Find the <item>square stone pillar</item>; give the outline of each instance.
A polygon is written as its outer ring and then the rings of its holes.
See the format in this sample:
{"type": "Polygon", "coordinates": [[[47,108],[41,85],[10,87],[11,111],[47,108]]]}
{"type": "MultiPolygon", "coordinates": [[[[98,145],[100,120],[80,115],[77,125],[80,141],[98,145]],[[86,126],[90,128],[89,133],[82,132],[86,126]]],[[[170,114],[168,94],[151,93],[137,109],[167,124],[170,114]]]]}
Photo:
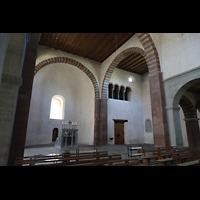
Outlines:
{"type": "Polygon", "coordinates": [[[27,45],[23,64],[22,75],[22,84],[19,90],[16,109],[12,135],[11,139],[9,155],[8,161],[8,165],[14,165],[15,159],[18,157],[23,157],[24,151],[25,142],[27,129],[29,112],[31,98],[34,73],[36,57],[37,53],[37,48],[39,40],[39,33],[38,33],[31,34],[30,42],[27,45]]]}
{"type": "Polygon", "coordinates": [[[95,121],[94,138],[94,145],[103,145],[107,144],[107,99],[95,99],[95,121]]]}
{"type": "Polygon", "coordinates": [[[173,146],[181,147],[185,146],[183,144],[182,132],[181,128],[180,115],[179,113],[180,107],[168,107],[167,109],[166,107],[168,118],[169,131],[170,137],[170,145],[173,146]]]}
{"type": "Polygon", "coordinates": [[[187,133],[189,147],[195,150],[199,150],[200,148],[200,134],[198,120],[200,119],[198,118],[194,117],[196,118],[187,118],[183,120],[185,120],[187,133]]]}
{"type": "Polygon", "coordinates": [[[154,70],[149,73],[150,91],[151,100],[152,116],[153,126],[154,146],[157,147],[164,147],[169,148],[170,146],[168,128],[167,117],[166,113],[165,104],[165,99],[163,83],[162,78],[162,73],[158,71],[157,70],[154,70]]]}

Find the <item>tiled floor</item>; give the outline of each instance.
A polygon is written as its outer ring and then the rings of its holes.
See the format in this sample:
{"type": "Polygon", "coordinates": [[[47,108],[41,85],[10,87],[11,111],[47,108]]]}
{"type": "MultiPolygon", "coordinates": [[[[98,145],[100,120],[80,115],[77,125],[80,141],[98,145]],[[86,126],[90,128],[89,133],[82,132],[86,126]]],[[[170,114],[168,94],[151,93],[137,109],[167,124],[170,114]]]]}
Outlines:
{"type": "MultiPolygon", "coordinates": [[[[125,145],[104,145],[100,146],[86,145],[80,145],[76,148],[71,149],[67,149],[70,150],[70,153],[75,153],[78,148],[80,153],[83,152],[94,150],[94,148],[97,148],[98,151],[108,151],[108,154],[121,154],[123,160],[128,158],[128,154],[127,147],[130,146],[142,146],[146,149],[155,147],[151,144],[132,144],[134,145],[128,144],[129,145],[123,144],[125,145]]],[[[64,153],[62,152],[66,150],[60,150],[52,145],[50,146],[42,147],[40,146],[32,148],[25,148],[24,152],[24,156],[31,156],[40,154],[44,155],[56,153],[57,154],[59,154],[64,153]]]]}

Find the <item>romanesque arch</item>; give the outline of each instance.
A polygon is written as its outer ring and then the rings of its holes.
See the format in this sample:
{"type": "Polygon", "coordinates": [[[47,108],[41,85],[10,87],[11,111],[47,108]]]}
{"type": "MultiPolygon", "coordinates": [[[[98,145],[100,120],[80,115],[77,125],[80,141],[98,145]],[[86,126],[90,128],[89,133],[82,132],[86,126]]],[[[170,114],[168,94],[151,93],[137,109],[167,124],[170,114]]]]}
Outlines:
{"type": "MultiPolygon", "coordinates": [[[[108,89],[108,85],[112,74],[114,70],[121,60],[122,60],[127,56],[135,52],[142,54],[146,60],[149,72],[150,91],[151,101],[152,113],[153,123],[154,145],[157,147],[162,147],[164,146],[168,148],[170,144],[169,143],[169,135],[168,130],[167,117],[165,107],[165,100],[164,89],[162,79],[162,74],[160,71],[160,63],[158,53],[154,43],[149,33],[137,33],[137,35],[144,48],[144,51],[140,48],[136,47],[131,47],[126,49],[116,56],[108,68],[104,77],[101,92],[101,97],[105,108],[107,104],[106,98],[107,100],[108,89]]],[[[106,116],[102,121],[103,126],[107,127],[106,116]]],[[[104,117],[106,115],[107,109],[105,109],[104,117]]],[[[104,133],[105,129],[104,127],[104,133]]]]}
{"type": "Polygon", "coordinates": [[[107,98],[108,90],[107,92],[108,88],[108,85],[109,83],[113,72],[117,66],[123,59],[129,55],[130,55],[134,53],[139,53],[145,57],[146,59],[146,55],[144,51],[144,50],[140,49],[142,48],[135,47],[131,47],[127,49],[126,49],[117,55],[114,60],[113,60],[108,68],[104,77],[101,93],[101,97],[103,98],[107,98]]]}
{"type": "Polygon", "coordinates": [[[91,80],[94,87],[95,95],[95,106],[94,111],[95,115],[94,124],[95,122],[94,131],[94,145],[99,144],[100,139],[99,135],[100,127],[100,119],[99,121],[100,115],[100,107],[99,100],[100,96],[99,89],[99,84],[97,80],[90,70],[87,69],[84,65],[77,61],[66,57],[53,57],[55,58],[50,58],[43,61],[36,65],[35,68],[34,75],[42,68],[50,64],[55,63],[65,63],[70,64],[78,68],[84,72],[89,78],[91,80]]]}
{"type": "Polygon", "coordinates": [[[196,108],[195,108],[190,100],[190,99],[183,95],[179,103],[179,104],[182,108],[184,113],[185,119],[184,119],[185,121],[187,133],[188,143],[190,148],[197,149],[199,148],[200,140],[200,136],[198,120],[197,115],[196,108]]]}
{"type": "Polygon", "coordinates": [[[99,98],[100,94],[99,93],[99,84],[97,80],[90,70],[87,69],[84,65],[77,61],[66,57],[53,57],[55,58],[50,58],[43,61],[36,65],[35,68],[34,75],[42,68],[50,64],[55,63],[65,63],[70,64],[78,68],[84,72],[89,78],[91,80],[94,87],[95,93],[95,98],[99,98]]]}

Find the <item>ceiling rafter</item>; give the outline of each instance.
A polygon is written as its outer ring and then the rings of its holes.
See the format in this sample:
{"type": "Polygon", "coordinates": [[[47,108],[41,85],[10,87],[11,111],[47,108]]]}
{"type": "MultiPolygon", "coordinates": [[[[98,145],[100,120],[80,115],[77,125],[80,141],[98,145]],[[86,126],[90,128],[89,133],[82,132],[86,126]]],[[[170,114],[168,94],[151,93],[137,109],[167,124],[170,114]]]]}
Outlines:
{"type": "Polygon", "coordinates": [[[117,48],[118,48],[123,45],[126,41],[132,37],[135,33],[116,33],[118,34],[112,33],[41,33],[41,37],[39,43],[39,44],[53,48],[70,53],[96,61],[101,63],[113,53],[116,51],[116,41],[117,43],[117,48]]]}

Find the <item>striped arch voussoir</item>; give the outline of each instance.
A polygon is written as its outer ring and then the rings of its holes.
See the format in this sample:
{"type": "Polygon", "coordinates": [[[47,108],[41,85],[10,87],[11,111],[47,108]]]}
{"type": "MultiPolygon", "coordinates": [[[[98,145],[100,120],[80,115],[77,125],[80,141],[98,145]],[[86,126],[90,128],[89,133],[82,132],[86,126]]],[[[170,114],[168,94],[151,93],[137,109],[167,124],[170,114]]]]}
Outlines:
{"type": "Polygon", "coordinates": [[[90,70],[89,70],[82,64],[75,60],[69,58],[63,57],[53,57],[55,58],[50,58],[43,61],[37,64],[35,67],[34,75],[41,69],[46,66],[53,63],[65,63],[70,64],[74,66],[75,66],[84,72],[89,78],[91,80],[94,87],[95,93],[95,98],[99,98],[100,96],[99,90],[99,86],[98,82],[95,77],[90,70]]]}
{"type": "Polygon", "coordinates": [[[144,56],[145,60],[146,59],[146,55],[143,49],[136,47],[133,47],[126,49],[117,55],[108,68],[105,76],[103,82],[102,91],[102,95],[101,93],[102,98],[107,98],[108,90],[108,85],[113,72],[117,66],[123,59],[129,55],[131,55],[133,53],[139,53],[144,56]]]}

